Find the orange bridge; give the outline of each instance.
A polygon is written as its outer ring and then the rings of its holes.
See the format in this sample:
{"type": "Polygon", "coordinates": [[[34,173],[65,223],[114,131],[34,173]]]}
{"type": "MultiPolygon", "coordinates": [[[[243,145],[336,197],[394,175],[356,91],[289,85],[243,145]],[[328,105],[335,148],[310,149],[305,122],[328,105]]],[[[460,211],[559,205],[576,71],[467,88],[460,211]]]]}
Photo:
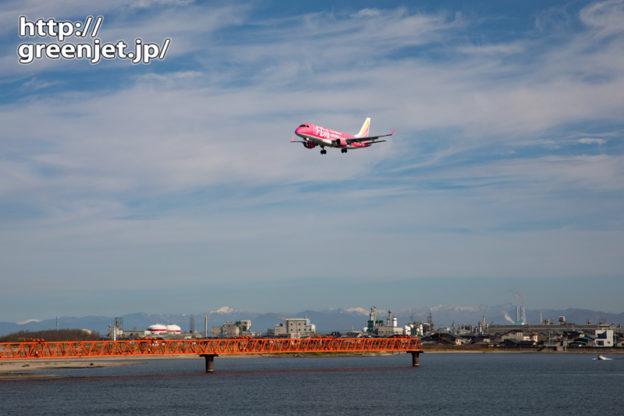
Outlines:
{"type": "Polygon", "coordinates": [[[423,352],[419,338],[405,337],[381,338],[356,338],[314,337],[297,339],[265,338],[204,339],[172,340],[147,339],[116,341],[63,341],[51,342],[40,340],[10,343],[0,343],[0,360],[17,359],[81,358],[90,357],[98,358],[136,356],[199,355],[206,359],[206,372],[214,372],[214,357],[220,355],[243,354],[317,353],[354,353],[377,352],[404,352],[412,354],[412,365],[416,367],[419,363],[419,354],[423,352]]]}

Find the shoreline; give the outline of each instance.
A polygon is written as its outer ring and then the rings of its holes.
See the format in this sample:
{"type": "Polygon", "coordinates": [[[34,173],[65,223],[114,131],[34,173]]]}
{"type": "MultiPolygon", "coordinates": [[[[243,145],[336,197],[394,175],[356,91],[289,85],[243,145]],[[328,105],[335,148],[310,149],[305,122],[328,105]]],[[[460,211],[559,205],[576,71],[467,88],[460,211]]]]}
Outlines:
{"type": "Polygon", "coordinates": [[[605,355],[618,354],[624,354],[624,348],[601,348],[597,347],[589,348],[570,348],[563,351],[556,351],[552,349],[522,348],[509,348],[499,347],[477,346],[459,346],[423,345],[423,353],[524,353],[547,354],[587,354],[594,355],[601,354],[605,355]]]}
{"type": "MultiPolygon", "coordinates": [[[[59,377],[53,374],[38,372],[44,370],[73,369],[81,369],[137,365],[149,360],[202,359],[201,357],[193,355],[168,355],[166,356],[138,356],[116,357],[100,357],[69,359],[32,359],[0,360],[0,381],[27,379],[45,379],[59,377]]],[[[624,349],[619,348],[615,349],[597,348],[576,349],[564,351],[542,350],[531,348],[517,348],[471,347],[441,346],[423,346],[423,354],[549,354],[572,354],[603,355],[624,354],[624,349]]],[[[301,358],[366,356],[384,356],[405,354],[405,352],[388,352],[336,353],[313,352],[309,353],[285,353],[263,354],[234,354],[222,355],[217,358],[224,359],[280,358],[282,357],[301,358]]]]}

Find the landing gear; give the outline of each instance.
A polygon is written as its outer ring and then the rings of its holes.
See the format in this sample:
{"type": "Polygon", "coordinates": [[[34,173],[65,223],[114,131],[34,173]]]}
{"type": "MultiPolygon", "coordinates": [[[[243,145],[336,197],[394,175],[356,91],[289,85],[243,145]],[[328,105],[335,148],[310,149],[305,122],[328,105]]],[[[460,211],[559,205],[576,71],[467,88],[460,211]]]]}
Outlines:
{"type": "Polygon", "coordinates": [[[320,152],[321,155],[325,155],[327,152],[323,147],[320,152]]]}
{"type": "Polygon", "coordinates": [[[341,151],[341,153],[347,153],[347,148],[342,148],[341,151]]]}

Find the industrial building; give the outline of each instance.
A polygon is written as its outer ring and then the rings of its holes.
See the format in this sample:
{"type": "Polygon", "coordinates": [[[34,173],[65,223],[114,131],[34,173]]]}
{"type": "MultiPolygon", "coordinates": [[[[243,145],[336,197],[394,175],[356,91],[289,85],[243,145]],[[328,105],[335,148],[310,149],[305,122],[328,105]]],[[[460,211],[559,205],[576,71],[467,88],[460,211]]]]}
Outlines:
{"type": "Polygon", "coordinates": [[[235,322],[227,322],[220,326],[216,327],[212,327],[211,332],[212,337],[224,338],[241,337],[252,337],[256,335],[251,331],[251,320],[240,320],[235,322]]]}
{"type": "Polygon", "coordinates": [[[392,317],[392,312],[388,309],[388,315],[385,325],[383,320],[378,320],[376,315],[377,311],[375,306],[373,306],[370,311],[369,319],[365,330],[369,335],[373,335],[381,337],[389,337],[397,335],[405,335],[403,334],[411,335],[411,329],[399,327],[396,315],[392,317]]]}
{"type": "Polygon", "coordinates": [[[268,336],[296,338],[309,337],[316,333],[316,328],[314,324],[311,324],[308,318],[289,318],[277,325],[272,329],[268,329],[267,334],[268,336]]]}

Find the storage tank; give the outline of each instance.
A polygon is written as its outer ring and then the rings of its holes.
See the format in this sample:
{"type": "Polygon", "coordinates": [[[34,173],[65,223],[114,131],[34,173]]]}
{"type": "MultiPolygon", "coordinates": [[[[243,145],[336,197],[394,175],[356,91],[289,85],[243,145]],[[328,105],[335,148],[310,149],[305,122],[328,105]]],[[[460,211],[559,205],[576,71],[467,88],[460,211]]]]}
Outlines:
{"type": "Polygon", "coordinates": [[[151,334],[162,334],[167,332],[167,326],[166,326],[162,324],[155,324],[148,326],[146,333],[147,331],[151,334]]]}
{"type": "Polygon", "coordinates": [[[180,334],[181,332],[181,327],[177,325],[173,324],[169,324],[171,325],[167,325],[166,329],[167,333],[174,334],[180,334]]]}

